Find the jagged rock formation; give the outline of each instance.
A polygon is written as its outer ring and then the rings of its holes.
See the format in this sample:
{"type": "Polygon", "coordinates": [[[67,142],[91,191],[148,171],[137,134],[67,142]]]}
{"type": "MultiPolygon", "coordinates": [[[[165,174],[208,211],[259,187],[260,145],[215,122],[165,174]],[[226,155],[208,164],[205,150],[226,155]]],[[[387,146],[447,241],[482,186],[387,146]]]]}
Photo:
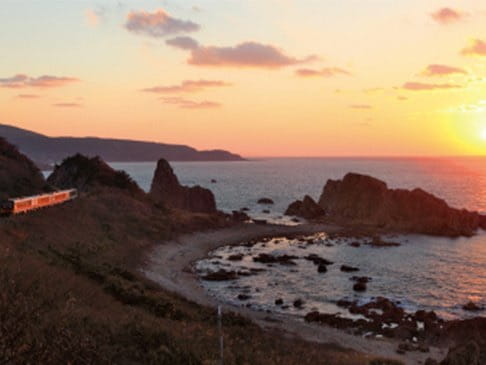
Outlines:
{"type": "Polygon", "coordinates": [[[446,236],[472,236],[478,228],[486,228],[486,217],[474,212],[452,208],[443,200],[421,189],[408,190],[400,189],[389,189],[385,182],[369,176],[353,173],[349,173],[341,180],[329,180],[326,184],[318,203],[328,214],[331,219],[339,224],[354,225],[360,225],[396,231],[446,236]]]}
{"type": "Polygon", "coordinates": [[[157,164],[151,186],[150,195],[156,202],[164,204],[172,208],[187,210],[192,212],[205,213],[217,213],[215,199],[213,193],[208,189],[203,188],[199,186],[190,187],[182,186],[170,165],[166,160],[160,159],[157,164]]]}
{"type": "Polygon", "coordinates": [[[91,158],[78,154],[67,158],[58,166],[56,166],[53,172],[48,178],[48,183],[58,188],[62,189],[75,188],[82,192],[92,191],[100,187],[117,188],[128,192],[132,194],[141,196],[145,194],[133,180],[123,171],[116,171],[98,157],[91,158]]]}
{"type": "Polygon", "coordinates": [[[47,185],[40,171],[31,160],[17,150],[17,148],[9,143],[0,136],[0,200],[15,197],[27,196],[37,194],[48,190],[47,185]]]}
{"type": "Polygon", "coordinates": [[[319,217],[325,215],[325,210],[316,203],[310,196],[306,195],[302,201],[298,200],[290,204],[284,214],[288,215],[301,217],[307,219],[311,219],[319,217]]]}

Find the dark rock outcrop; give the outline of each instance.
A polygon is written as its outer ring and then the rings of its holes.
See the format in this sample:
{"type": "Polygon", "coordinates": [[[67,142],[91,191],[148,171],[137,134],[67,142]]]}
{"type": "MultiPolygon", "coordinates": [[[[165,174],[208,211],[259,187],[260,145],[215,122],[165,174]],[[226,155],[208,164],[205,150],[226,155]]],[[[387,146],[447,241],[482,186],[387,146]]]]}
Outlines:
{"type": "Polygon", "coordinates": [[[213,193],[208,189],[198,186],[190,187],[182,186],[170,165],[166,160],[160,159],[157,164],[151,186],[150,195],[152,199],[158,203],[162,203],[171,208],[186,210],[198,213],[217,213],[215,199],[213,193]]]}
{"type": "Polygon", "coordinates": [[[227,271],[223,269],[221,269],[218,271],[212,272],[202,276],[202,280],[211,281],[228,281],[235,280],[239,277],[235,271],[227,271]]]}
{"type": "Polygon", "coordinates": [[[482,364],[480,357],[480,349],[478,343],[471,341],[465,344],[461,344],[449,349],[448,353],[446,357],[439,365],[478,365],[482,364]]]}
{"type": "Polygon", "coordinates": [[[310,196],[306,195],[302,201],[298,200],[290,204],[285,212],[286,215],[296,216],[301,217],[307,219],[311,219],[320,217],[325,215],[325,210],[316,203],[310,196]]]}
{"type": "Polygon", "coordinates": [[[266,198],[261,198],[256,202],[259,204],[267,205],[271,205],[275,203],[274,202],[272,199],[268,198],[264,197],[266,198]]]}
{"type": "Polygon", "coordinates": [[[331,219],[337,223],[347,225],[358,225],[395,231],[446,236],[472,236],[478,228],[484,227],[486,218],[475,212],[452,208],[443,200],[421,189],[408,190],[400,189],[389,189],[385,182],[369,176],[352,173],[348,173],[342,180],[330,180],[326,183],[318,204],[324,209],[331,219]]]}
{"type": "Polygon", "coordinates": [[[282,265],[296,265],[296,263],[292,260],[298,259],[298,257],[297,256],[289,255],[274,255],[263,253],[261,253],[257,256],[253,257],[253,261],[261,263],[268,264],[278,263],[282,265]]]}
{"type": "Polygon", "coordinates": [[[0,200],[16,197],[27,196],[37,194],[48,190],[47,185],[40,171],[30,159],[18,151],[18,149],[0,137],[0,200]]]}
{"type": "Polygon", "coordinates": [[[463,309],[469,311],[480,311],[484,309],[484,308],[471,301],[462,306],[463,309]]]}
{"type": "Polygon", "coordinates": [[[341,265],[340,270],[343,272],[354,272],[359,271],[359,268],[354,267],[346,265],[341,265]]]}
{"type": "Polygon", "coordinates": [[[142,196],[146,195],[125,171],[116,171],[107,164],[99,157],[90,158],[79,154],[73,156],[66,158],[60,165],[56,165],[53,172],[48,178],[48,183],[58,188],[62,189],[75,188],[82,192],[87,192],[95,190],[102,187],[115,188],[128,192],[133,195],[142,196]]]}

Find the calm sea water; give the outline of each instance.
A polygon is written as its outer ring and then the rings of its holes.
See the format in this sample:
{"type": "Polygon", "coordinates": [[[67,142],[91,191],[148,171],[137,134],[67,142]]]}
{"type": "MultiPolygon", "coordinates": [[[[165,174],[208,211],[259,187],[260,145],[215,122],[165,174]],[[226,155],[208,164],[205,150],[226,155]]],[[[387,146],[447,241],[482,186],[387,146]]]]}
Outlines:
{"type": "MultiPolygon", "coordinates": [[[[306,308],[316,308],[326,312],[339,310],[332,303],[343,297],[365,300],[380,295],[395,298],[411,309],[417,308],[434,309],[446,318],[470,316],[460,306],[470,300],[486,305],[486,235],[483,231],[474,237],[454,239],[438,238],[415,235],[394,237],[403,244],[399,247],[380,249],[364,246],[356,248],[341,243],[333,246],[319,245],[305,248],[295,241],[281,241],[276,244],[260,244],[251,249],[241,247],[220,249],[217,254],[224,257],[235,251],[243,251],[246,255],[244,261],[236,264],[250,267],[254,264],[250,258],[260,252],[293,254],[301,257],[313,252],[336,262],[325,275],[317,275],[315,267],[304,260],[297,260],[297,267],[275,266],[260,275],[240,279],[237,286],[232,283],[203,283],[212,294],[224,301],[239,303],[236,297],[239,293],[250,291],[251,299],[247,302],[257,308],[277,310],[273,302],[278,296],[290,301],[298,297],[306,301],[306,308]],[[343,263],[359,267],[359,274],[374,278],[365,293],[357,294],[352,291],[352,282],[338,268],[343,263]]],[[[282,215],[289,203],[308,194],[318,199],[326,180],[342,178],[347,172],[365,173],[384,180],[390,187],[409,188],[420,187],[444,199],[453,206],[486,212],[486,158],[375,159],[318,158],[314,159],[268,159],[240,162],[223,162],[171,163],[182,184],[204,186],[214,191],[219,209],[227,211],[248,207],[252,216],[276,221],[289,222],[282,215]],[[260,197],[269,197],[275,201],[275,205],[264,208],[256,203],[260,197]],[[271,210],[270,214],[261,212],[267,208],[271,210]]],[[[112,163],[113,168],[127,171],[145,190],[149,189],[156,163],[112,163]]],[[[219,264],[213,265],[210,259],[199,263],[201,269],[217,269],[219,264]]],[[[288,308],[289,313],[296,314],[294,309],[288,308]]],[[[219,260],[226,266],[225,260],[219,260]]]]}

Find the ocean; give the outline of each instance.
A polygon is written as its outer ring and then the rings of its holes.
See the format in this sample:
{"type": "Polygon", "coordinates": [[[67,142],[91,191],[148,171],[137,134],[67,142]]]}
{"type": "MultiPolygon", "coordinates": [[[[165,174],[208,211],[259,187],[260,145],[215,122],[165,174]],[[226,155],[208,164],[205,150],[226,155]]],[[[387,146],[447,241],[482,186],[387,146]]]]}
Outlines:
{"type": "MultiPolygon", "coordinates": [[[[236,286],[229,283],[202,282],[207,290],[220,300],[238,305],[250,305],[256,309],[275,310],[274,300],[278,297],[288,301],[298,298],[305,300],[307,307],[331,313],[343,311],[334,304],[339,299],[345,298],[366,301],[377,296],[384,296],[398,301],[409,310],[421,309],[434,310],[444,318],[462,318],[475,314],[461,310],[462,305],[471,300],[486,306],[486,232],[480,232],[475,237],[453,239],[411,235],[392,237],[402,246],[390,248],[375,248],[363,245],[357,248],[335,242],[332,246],[322,244],[305,247],[291,240],[256,245],[250,251],[244,247],[221,248],[215,254],[223,257],[235,252],[245,252],[244,262],[232,264],[253,267],[251,256],[263,252],[295,255],[301,257],[314,252],[337,263],[324,275],[317,275],[314,267],[304,260],[298,260],[296,268],[277,265],[258,275],[241,278],[236,286]],[[366,293],[354,293],[348,276],[339,271],[340,263],[360,267],[359,275],[372,277],[366,293]],[[251,298],[243,304],[237,298],[238,294],[249,292],[251,298]]],[[[214,192],[219,209],[229,212],[247,207],[251,216],[290,225],[291,219],[282,215],[289,203],[308,194],[317,200],[327,179],[340,179],[348,172],[364,173],[382,179],[392,188],[412,188],[419,187],[436,195],[455,207],[486,212],[486,158],[481,157],[459,158],[272,158],[238,162],[175,162],[171,164],[182,184],[205,186],[214,192]],[[263,197],[271,198],[276,204],[263,207],[256,202],[263,197]],[[269,209],[271,213],[264,213],[263,209],[269,209]]],[[[156,163],[110,163],[114,168],[124,170],[145,190],[149,189],[156,163]]],[[[200,270],[215,269],[222,263],[209,258],[196,264],[200,270]]],[[[306,314],[307,310],[301,313],[294,308],[287,308],[289,315],[306,314]]]]}

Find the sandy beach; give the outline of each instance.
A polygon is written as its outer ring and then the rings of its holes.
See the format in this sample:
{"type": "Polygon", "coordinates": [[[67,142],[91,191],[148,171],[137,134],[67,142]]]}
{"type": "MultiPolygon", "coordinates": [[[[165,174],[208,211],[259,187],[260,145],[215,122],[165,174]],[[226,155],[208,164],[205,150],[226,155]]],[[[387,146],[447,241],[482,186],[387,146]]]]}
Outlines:
{"type": "Polygon", "coordinates": [[[371,339],[353,335],[330,327],[307,323],[300,319],[273,313],[259,312],[243,307],[220,303],[208,294],[201,285],[195,273],[192,272],[192,263],[204,257],[211,251],[220,246],[240,243],[244,241],[253,239],[291,234],[311,234],[319,232],[326,232],[330,233],[338,231],[340,227],[317,224],[308,224],[295,226],[265,225],[246,224],[235,227],[213,231],[183,235],[172,241],[164,243],[153,248],[147,255],[144,267],[140,269],[149,279],[157,283],[165,289],[176,293],[199,304],[216,308],[219,303],[223,306],[223,311],[231,311],[236,312],[250,319],[262,327],[270,331],[278,331],[282,336],[295,337],[317,343],[330,343],[371,355],[370,358],[378,356],[402,361],[406,364],[417,364],[422,363],[429,357],[442,360],[448,350],[430,347],[430,353],[410,352],[404,355],[397,354],[395,350],[401,341],[389,339],[371,339]]]}

